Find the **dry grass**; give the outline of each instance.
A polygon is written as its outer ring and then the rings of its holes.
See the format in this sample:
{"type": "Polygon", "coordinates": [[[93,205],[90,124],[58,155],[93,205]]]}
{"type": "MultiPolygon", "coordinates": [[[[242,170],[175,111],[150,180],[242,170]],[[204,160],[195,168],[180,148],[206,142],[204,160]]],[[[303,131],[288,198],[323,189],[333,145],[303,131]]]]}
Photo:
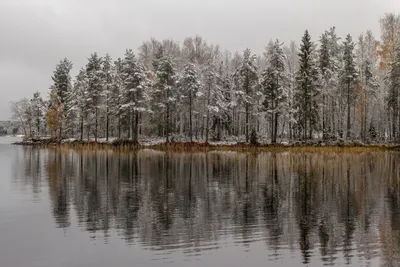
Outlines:
{"type": "Polygon", "coordinates": [[[400,151],[400,146],[379,144],[381,145],[364,145],[360,144],[346,145],[335,145],[323,146],[316,144],[298,144],[286,145],[280,144],[270,145],[272,144],[255,146],[248,144],[242,143],[231,145],[226,144],[220,145],[196,142],[173,142],[150,145],[143,145],[127,140],[117,140],[111,143],[79,141],[60,143],[56,140],[48,139],[50,140],[42,140],[39,142],[23,142],[18,144],[40,147],[58,147],[63,149],[90,150],[113,150],[126,152],[135,151],[146,148],[160,151],[179,152],[196,152],[219,151],[253,152],[294,152],[303,153],[326,152],[336,153],[345,152],[356,153],[382,151],[395,150],[400,151]]]}
{"type": "Polygon", "coordinates": [[[303,146],[275,145],[265,145],[255,146],[247,144],[223,145],[214,145],[205,143],[189,142],[174,142],[145,146],[126,141],[120,142],[108,143],[84,142],[77,142],[61,144],[60,147],[65,148],[70,148],[78,150],[114,150],[126,152],[135,151],[142,149],[150,149],[162,151],[181,152],[196,152],[219,151],[255,152],[282,152],[305,153],[323,152],[338,153],[344,152],[351,153],[357,153],[383,151],[400,149],[399,147],[387,145],[360,145],[356,146],[352,145],[342,146],[319,146],[307,145],[303,146]]]}

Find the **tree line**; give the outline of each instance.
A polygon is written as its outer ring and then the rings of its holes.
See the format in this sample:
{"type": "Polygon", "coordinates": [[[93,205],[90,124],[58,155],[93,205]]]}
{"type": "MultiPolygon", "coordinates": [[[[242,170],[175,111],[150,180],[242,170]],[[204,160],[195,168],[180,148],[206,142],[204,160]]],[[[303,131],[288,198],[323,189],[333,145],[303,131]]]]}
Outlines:
{"type": "Polygon", "coordinates": [[[270,42],[262,55],[255,55],[248,48],[242,53],[232,53],[223,50],[217,45],[210,45],[200,36],[186,38],[182,44],[170,39],[160,41],[153,38],[142,43],[137,53],[130,49],[126,50],[124,57],[113,60],[109,54],[102,57],[95,53],[91,54],[85,67],[81,68],[75,78],[71,78],[72,62],[66,58],[58,63],[52,77],[53,83],[49,91],[49,97],[45,100],[36,92],[31,100],[26,98],[12,103],[12,117],[20,122],[26,136],[41,136],[49,134],[58,138],[74,137],[83,140],[115,137],[139,142],[139,136],[156,136],[166,138],[167,142],[179,137],[189,140],[221,140],[230,136],[246,142],[257,137],[262,137],[272,144],[284,140],[309,140],[313,139],[334,140],[340,139],[369,141],[400,141],[399,91],[400,87],[400,15],[389,13],[381,18],[381,39],[376,39],[370,30],[361,34],[355,41],[350,34],[343,39],[337,36],[335,27],[327,29],[315,43],[307,30],[304,34],[299,47],[292,41],[288,46],[278,40],[270,42]]]}

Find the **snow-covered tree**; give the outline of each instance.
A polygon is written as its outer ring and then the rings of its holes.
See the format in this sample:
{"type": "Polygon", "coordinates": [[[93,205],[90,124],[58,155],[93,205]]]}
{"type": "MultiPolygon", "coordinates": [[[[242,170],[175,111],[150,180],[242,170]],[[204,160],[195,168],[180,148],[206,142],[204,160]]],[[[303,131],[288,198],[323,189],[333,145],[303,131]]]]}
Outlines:
{"type": "Polygon", "coordinates": [[[356,52],[356,57],[357,67],[359,70],[359,82],[358,103],[358,108],[360,112],[360,136],[364,142],[367,140],[367,129],[368,121],[372,119],[372,113],[375,106],[374,102],[377,100],[377,89],[379,88],[378,75],[378,51],[377,53],[378,41],[373,36],[371,31],[367,31],[366,34],[361,34],[359,37],[356,52]]]}
{"type": "Polygon", "coordinates": [[[185,100],[188,104],[189,124],[189,133],[190,141],[193,142],[193,106],[200,88],[200,84],[196,68],[193,63],[189,63],[185,65],[183,75],[181,78],[180,83],[185,100]]]}
{"type": "Polygon", "coordinates": [[[321,36],[320,43],[321,43],[319,51],[319,64],[321,76],[321,82],[322,88],[321,92],[322,98],[322,121],[323,139],[327,138],[326,137],[327,129],[327,108],[326,99],[328,96],[328,92],[331,78],[333,74],[332,71],[332,62],[329,44],[329,40],[326,32],[321,36]]]}
{"type": "Polygon", "coordinates": [[[320,47],[318,51],[318,61],[320,77],[321,97],[321,112],[323,139],[326,139],[327,135],[333,136],[336,130],[337,104],[338,99],[337,95],[339,84],[339,62],[341,61],[340,54],[340,47],[338,43],[339,39],[336,35],[335,28],[333,27],[323,33],[320,39],[320,47]]]}
{"type": "Polygon", "coordinates": [[[148,80],[146,72],[142,64],[137,60],[133,51],[129,49],[130,50],[126,50],[125,57],[123,61],[122,72],[122,76],[124,88],[123,93],[123,103],[124,103],[121,107],[125,112],[129,114],[131,125],[130,129],[131,137],[133,142],[138,143],[140,114],[144,112],[148,109],[147,105],[149,98],[148,89],[150,85],[150,81],[148,80]]]}
{"type": "Polygon", "coordinates": [[[39,92],[33,93],[33,97],[30,101],[30,105],[32,113],[34,123],[36,130],[35,135],[38,136],[42,135],[44,126],[45,119],[44,115],[46,111],[45,110],[45,103],[41,96],[39,92]]]}
{"type": "Polygon", "coordinates": [[[110,110],[111,108],[110,103],[111,105],[110,99],[114,83],[114,79],[113,64],[111,56],[109,54],[105,54],[107,55],[103,58],[102,64],[103,80],[103,86],[104,86],[103,90],[105,110],[106,124],[106,141],[110,140],[109,139],[110,117],[110,110]]]}
{"type": "Polygon", "coordinates": [[[296,86],[296,76],[298,69],[299,65],[298,58],[298,50],[297,46],[293,40],[289,46],[284,46],[283,50],[285,54],[285,68],[287,72],[287,78],[288,82],[287,87],[287,97],[286,101],[287,107],[287,111],[285,121],[288,121],[288,125],[289,139],[291,140],[293,137],[293,125],[295,125],[294,108],[294,94],[296,86]]]}
{"type": "Polygon", "coordinates": [[[348,34],[343,44],[343,68],[341,71],[341,77],[344,87],[345,92],[341,96],[346,95],[347,111],[347,126],[346,137],[349,138],[351,134],[351,108],[353,104],[355,92],[355,88],[357,81],[358,72],[357,71],[355,62],[354,49],[355,45],[350,34],[348,34]]]}
{"type": "Polygon", "coordinates": [[[386,70],[390,69],[390,63],[393,62],[396,56],[396,51],[397,47],[400,43],[400,14],[388,13],[382,17],[380,21],[381,27],[381,37],[382,41],[380,47],[380,60],[381,58],[380,66],[382,70],[386,70]]]}
{"type": "MultiPolygon", "coordinates": [[[[70,95],[70,99],[71,103],[74,108],[73,109],[75,117],[78,121],[77,123],[79,126],[80,140],[83,141],[84,131],[84,124],[88,117],[88,112],[90,109],[91,100],[88,97],[88,78],[86,73],[86,69],[82,68],[79,72],[75,79],[73,88],[70,95]]],[[[89,136],[89,131],[88,134],[89,136]]]]}
{"type": "Polygon", "coordinates": [[[215,129],[214,125],[211,125],[212,121],[217,122],[221,119],[225,119],[227,103],[226,96],[226,92],[224,92],[224,85],[218,70],[216,66],[213,62],[209,62],[204,68],[203,73],[204,92],[203,97],[205,104],[205,139],[207,143],[210,138],[210,129],[213,128],[215,129]]]}
{"type": "Polygon", "coordinates": [[[388,102],[388,106],[391,110],[393,115],[393,121],[392,125],[393,129],[392,138],[398,142],[400,142],[399,133],[398,135],[397,128],[399,107],[400,85],[400,45],[398,45],[395,56],[394,61],[389,64],[389,70],[388,81],[389,87],[388,102]]]}
{"type": "Polygon", "coordinates": [[[124,82],[123,65],[123,60],[119,57],[114,63],[114,68],[113,72],[114,74],[114,82],[109,96],[109,100],[111,108],[111,112],[113,116],[117,121],[117,127],[118,133],[117,137],[121,140],[122,122],[122,118],[124,111],[122,107],[123,103],[124,82]]]}
{"type": "MultiPolygon", "coordinates": [[[[54,83],[52,87],[55,91],[53,92],[56,93],[59,99],[60,103],[60,108],[67,110],[70,108],[67,106],[67,99],[70,91],[72,87],[71,83],[71,79],[70,72],[72,68],[72,63],[66,58],[58,63],[52,77],[54,83]]],[[[62,138],[63,132],[63,118],[61,118],[61,123],[58,125],[60,126],[59,133],[59,138],[62,138]]],[[[64,114],[64,112],[61,113],[64,114]]]]}
{"type": "Polygon", "coordinates": [[[249,142],[250,126],[254,128],[254,120],[250,121],[250,115],[252,115],[254,111],[253,109],[256,103],[257,91],[259,86],[258,81],[258,70],[256,64],[256,56],[251,53],[250,49],[246,49],[243,54],[243,58],[239,66],[236,70],[234,75],[235,77],[235,93],[239,107],[242,103],[245,108],[245,128],[246,142],[249,142]]]}
{"type": "Polygon", "coordinates": [[[102,59],[97,53],[93,53],[89,58],[86,67],[86,74],[88,78],[87,99],[89,102],[90,112],[88,113],[94,116],[95,123],[94,136],[96,142],[98,137],[99,113],[101,106],[103,98],[103,84],[102,71],[101,67],[102,59]]]}
{"type": "Polygon", "coordinates": [[[276,143],[277,139],[279,117],[284,111],[287,99],[287,91],[285,87],[287,86],[288,82],[285,69],[285,57],[282,48],[282,44],[277,40],[269,46],[266,54],[268,63],[267,68],[262,74],[261,84],[264,94],[264,100],[263,105],[270,118],[271,140],[272,143],[276,143]]]}
{"type": "Polygon", "coordinates": [[[16,121],[18,121],[21,125],[25,137],[30,137],[31,133],[31,124],[32,120],[30,104],[29,100],[26,98],[24,98],[18,101],[12,102],[11,103],[11,118],[16,121]]]}
{"type": "Polygon", "coordinates": [[[296,114],[296,119],[298,124],[299,130],[301,130],[303,139],[312,139],[312,134],[317,128],[319,115],[318,114],[318,109],[317,98],[319,94],[318,81],[318,72],[316,63],[313,54],[315,53],[313,41],[311,41],[311,37],[307,30],[302,38],[302,42],[300,46],[299,61],[299,70],[296,77],[297,85],[294,99],[295,101],[295,106],[297,110],[296,114]]]}
{"type": "Polygon", "coordinates": [[[169,57],[164,56],[164,52],[161,46],[158,52],[153,63],[154,70],[155,74],[155,82],[153,88],[153,99],[155,99],[155,104],[158,108],[158,111],[162,118],[164,116],[164,124],[160,133],[165,131],[165,136],[168,143],[170,140],[171,128],[171,110],[173,106],[177,99],[177,96],[173,93],[176,86],[176,71],[169,57]]]}

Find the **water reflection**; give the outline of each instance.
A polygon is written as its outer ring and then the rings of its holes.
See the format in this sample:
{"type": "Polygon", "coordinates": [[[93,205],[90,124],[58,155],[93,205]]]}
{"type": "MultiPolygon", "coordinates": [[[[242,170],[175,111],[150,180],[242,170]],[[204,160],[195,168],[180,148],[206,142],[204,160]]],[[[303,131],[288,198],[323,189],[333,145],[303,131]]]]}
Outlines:
{"type": "Polygon", "coordinates": [[[299,256],[298,262],[331,265],[337,264],[361,266],[378,257],[382,266],[397,266],[400,261],[400,185],[399,170],[400,154],[388,152],[354,154],[318,153],[311,154],[303,153],[265,153],[251,154],[231,152],[187,153],[169,153],[144,150],[129,154],[114,152],[83,152],[68,150],[24,148],[24,158],[15,158],[13,169],[19,179],[15,181],[19,186],[31,188],[33,195],[38,195],[44,188],[48,188],[52,214],[56,227],[63,228],[73,227],[71,222],[75,221],[79,227],[86,230],[93,239],[102,239],[107,243],[110,235],[117,235],[124,239],[127,245],[136,245],[142,249],[154,251],[164,259],[170,259],[173,252],[180,251],[188,257],[198,257],[206,251],[220,250],[230,246],[239,246],[245,251],[251,251],[253,244],[263,244],[269,260],[284,262],[287,250],[299,256]]]}

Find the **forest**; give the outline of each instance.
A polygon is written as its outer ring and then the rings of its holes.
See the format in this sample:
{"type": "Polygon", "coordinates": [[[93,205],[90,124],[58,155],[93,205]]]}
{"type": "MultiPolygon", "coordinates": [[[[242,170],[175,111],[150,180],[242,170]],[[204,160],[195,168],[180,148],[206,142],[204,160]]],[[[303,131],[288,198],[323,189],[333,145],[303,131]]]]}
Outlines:
{"type": "Polygon", "coordinates": [[[348,140],[366,143],[399,142],[400,138],[400,14],[387,13],[380,19],[381,31],[379,39],[369,30],[357,36],[338,36],[335,27],[328,29],[315,40],[306,29],[298,46],[295,41],[285,44],[278,40],[270,41],[261,55],[253,54],[250,49],[232,53],[197,36],[186,38],[182,44],[171,39],[161,40],[151,39],[142,43],[137,52],[127,49],[123,58],[112,59],[111,55],[92,53],[75,78],[71,77],[73,63],[66,58],[58,63],[53,74],[48,96],[43,97],[36,91],[32,96],[11,103],[12,119],[19,122],[26,137],[75,138],[79,140],[128,139],[136,143],[143,137],[163,138],[167,141],[212,141],[235,140],[242,142],[278,143],[299,140],[348,140]]]}

